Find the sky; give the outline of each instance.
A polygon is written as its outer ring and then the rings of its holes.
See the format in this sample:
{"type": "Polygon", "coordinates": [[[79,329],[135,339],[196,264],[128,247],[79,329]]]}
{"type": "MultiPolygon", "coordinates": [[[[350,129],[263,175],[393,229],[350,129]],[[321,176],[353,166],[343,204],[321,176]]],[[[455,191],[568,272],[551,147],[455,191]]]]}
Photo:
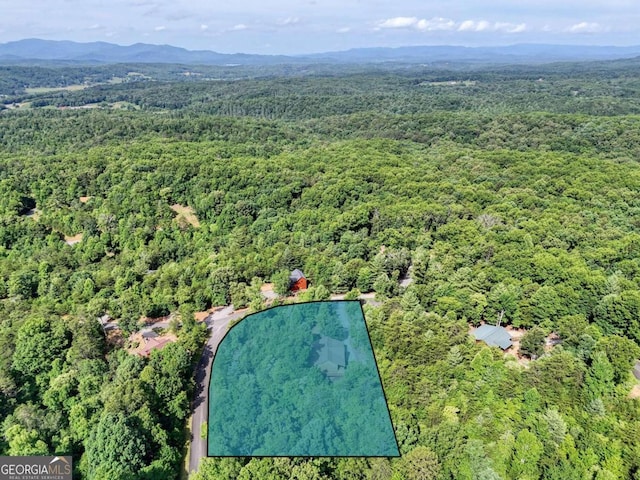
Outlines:
{"type": "Polygon", "coordinates": [[[125,45],[136,43],[168,44],[195,50],[212,50],[224,53],[297,54],[341,50],[362,47],[394,47],[412,45],[451,45],[484,46],[539,43],[597,45],[640,45],[640,0],[503,0],[481,1],[443,0],[235,0],[228,1],[212,0],[0,0],[0,43],[27,38],[80,41],[104,41],[125,45]]]}

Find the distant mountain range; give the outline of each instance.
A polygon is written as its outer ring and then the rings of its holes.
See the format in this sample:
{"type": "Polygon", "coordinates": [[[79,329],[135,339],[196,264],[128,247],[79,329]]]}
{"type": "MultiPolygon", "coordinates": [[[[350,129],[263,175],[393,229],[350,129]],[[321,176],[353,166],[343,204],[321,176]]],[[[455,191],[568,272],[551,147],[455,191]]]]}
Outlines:
{"type": "Polygon", "coordinates": [[[167,45],[156,45],[139,43],[128,46],[124,46],[103,42],[80,43],[69,41],[54,41],[35,39],[28,39],[0,44],[0,62],[7,63],[17,62],[21,64],[40,61],[52,61],[85,64],[142,63],[188,64],[215,65],[238,64],[246,65],[291,63],[293,59],[285,56],[271,56],[236,54],[225,54],[209,51],[193,51],[167,45]]]}
{"type": "Polygon", "coordinates": [[[124,46],[103,42],[81,43],[69,41],[54,41],[35,39],[28,39],[0,44],[0,62],[4,64],[24,64],[48,62],[61,62],[79,64],[150,63],[202,65],[260,65],[338,63],[343,64],[394,62],[401,63],[481,63],[490,64],[543,63],[565,61],[611,60],[640,56],[640,46],[619,47],[611,46],[585,46],[526,44],[496,47],[431,46],[415,46],[395,48],[362,48],[336,52],[294,56],[241,54],[226,54],[202,50],[194,51],[167,45],[136,44],[124,46]]]}

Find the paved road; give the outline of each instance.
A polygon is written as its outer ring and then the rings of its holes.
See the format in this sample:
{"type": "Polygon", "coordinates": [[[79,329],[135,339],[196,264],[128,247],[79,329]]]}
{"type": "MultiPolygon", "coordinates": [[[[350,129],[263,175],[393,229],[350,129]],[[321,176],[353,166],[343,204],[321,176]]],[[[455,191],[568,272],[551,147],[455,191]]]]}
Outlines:
{"type": "Polygon", "coordinates": [[[195,374],[196,390],[192,407],[191,440],[189,464],[189,473],[197,471],[200,459],[207,456],[207,440],[201,438],[201,426],[208,418],[207,408],[208,404],[207,399],[211,365],[219,344],[226,333],[230,322],[243,316],[246,312],[236,312],[229,306],[210,315],[204,320],[211,332],[195,374]]]}

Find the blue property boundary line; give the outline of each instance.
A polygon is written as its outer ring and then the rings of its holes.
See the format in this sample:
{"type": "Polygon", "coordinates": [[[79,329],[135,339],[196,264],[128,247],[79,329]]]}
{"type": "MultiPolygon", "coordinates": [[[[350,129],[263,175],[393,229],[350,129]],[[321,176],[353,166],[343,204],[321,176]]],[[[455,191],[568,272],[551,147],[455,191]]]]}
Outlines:
{"type": "Polygon", "coordinates": [[[206,458],[306,458],[310,459],[315,458],[396,458],[401,457],[399,444],[397,438],[384,386],[382,380],[369,330],[363,308],[363,302],[360,300],[322,300],[320,301],[315,301],[273,306],[245,316],[228,328],[218,345],[217,349],[212,362],[207,389],[206,405],[207,419],[206,458]],[[310,304],[321,304],[323,303],[331,304],[342,303],[352,304],[358,303],[367,335],[367,339],[371,348],[375,368],[379,384],[381,388],[386,410],[390,424],[397,455],[369,455],[365,456],[361,455],[209,455],[210,411],[211,384],[213,377],[213,371],[218,353],[223,343],[232,329],[250,317],[256,315],[275,309],[283,307],[310,304]]]}

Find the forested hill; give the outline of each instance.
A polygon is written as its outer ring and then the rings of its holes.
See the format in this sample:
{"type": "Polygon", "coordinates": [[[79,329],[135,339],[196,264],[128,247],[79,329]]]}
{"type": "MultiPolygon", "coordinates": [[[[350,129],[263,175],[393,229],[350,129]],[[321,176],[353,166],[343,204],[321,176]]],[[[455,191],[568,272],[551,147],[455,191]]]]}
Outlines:
{"type": "Polygon", "coordinates": [[[0,454],[74,453],[77,478],[179,479],[183,459],[193,366],[204,338],[192,312],[227,304],[263,309],[260,287],[266,281],[286,279],[293,268],[302,268],[313,286],[301,299],[325,299],[331,294],[374,292],[379,305],[364,308],[402,456],[398,459],[206,459],[195,479],[599,479],[640,479],[640,388],[630,371],[640,352],[640,169],[639,71],[631,62],[621,65],[573,65],[547,71],[536,68],[459,73],[377,71],[298,78],[263,78],[210,82],[136,82],[61,92],[30,92],[28,98],[12,98],[0,115],[0,419],[0,454]],[[177,342],[147,358],[130,355],[123,347],[142,316],[157,317],[174,313],[177,342]],[[506,352],[472,341],[470,327],[499,319],[522,336],[517,349],[506,352]],[[105,335],[96,319],[106,314],[118,321],[121,339],[105,335]],[[193,209],[193,218],[176,214],[175,206],[193,209]]]}
{"type": "Polygon", "coordinates": [[[232,116],[295,120],[360,113],[420,115],[435,112],[470,112],[492,114],[535,112],[605,115],[635,114],[640,112],[639,89],[640,60],[632,59],[607,62],[561,63],[548,67],[530,66],[489,67],[458,70],[433,69],[426,67],[377,67],[355,66],[302,68],[294,67],[245,68],[241,69],[205,67],[125,65],[94,67],[0,67],[0,108],[48,107],[99,108],[138,108],[171,111],[182,110],[219,116],[232,116]]]}
{"type": "Polygon", "coordinates": [[[125,46],[102,42],[81,43],[69,41],[56,41],[36,39],[26,39],[0,44],[0,61],[7,63],[21,63],[37,61],[60,61],[84,64],[125,63],[170,63],[194,65],[253,65],[339,63],[359,64],[364,63],[396,62],[403,63],[462,62],[487,64],[530,63],[547,63],[555,61],[580,61],[628,58],[640,55],[640,46],[617,47],[613,46],[594,46],[527,44],[491,47],[436,46],[417,46],[397,48],[364,48],[304,55],[255,55],[238,53],[226,54],[204,50],[194,51],[168,45],[138,44],[125,46]]]}

